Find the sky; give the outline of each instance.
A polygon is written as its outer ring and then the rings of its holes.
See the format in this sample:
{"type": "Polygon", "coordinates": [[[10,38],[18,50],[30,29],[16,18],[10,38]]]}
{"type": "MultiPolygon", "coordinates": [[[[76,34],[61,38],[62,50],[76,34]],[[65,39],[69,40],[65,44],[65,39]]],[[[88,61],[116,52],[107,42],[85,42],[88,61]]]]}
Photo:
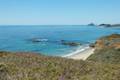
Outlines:
{"type": "Polygon", "coordinates": [[[105,23],[109,23],[113,24],[120,23],[120,0],[0,0],[0,25],[74,25],[87,24],[92,22],[96,24],[105,23]]]}

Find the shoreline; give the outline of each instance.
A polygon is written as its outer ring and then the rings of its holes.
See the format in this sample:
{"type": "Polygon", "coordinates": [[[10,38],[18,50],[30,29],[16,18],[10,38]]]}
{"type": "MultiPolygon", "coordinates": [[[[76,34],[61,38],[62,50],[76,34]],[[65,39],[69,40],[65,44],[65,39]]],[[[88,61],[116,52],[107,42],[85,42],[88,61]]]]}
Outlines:
{"type": "Polygon", "coordinates": [[[79,60],[85,60],[92,54],[94,54],[95,49],[90,47],[86,47],[82,49],[81,49],[67,55],[63,56],[62,57],[70,59],[79,60]]]}

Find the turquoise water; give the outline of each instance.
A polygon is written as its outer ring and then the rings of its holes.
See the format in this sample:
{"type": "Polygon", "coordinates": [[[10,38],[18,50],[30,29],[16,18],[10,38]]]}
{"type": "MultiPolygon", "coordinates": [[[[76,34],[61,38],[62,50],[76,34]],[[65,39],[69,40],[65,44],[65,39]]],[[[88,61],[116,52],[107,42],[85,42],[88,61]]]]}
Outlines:
{"type": "Polygon", "coordinates": [[[33,52],[38,52],[44,54],[44,55],[57,56],[65,55],[76,50],[79,47],[73,47],[65,45],[63,45],[59,42],[62,40],[70,41],[79,42],[84,45],[88,44],[93,42],[100,37],[103,36],[115,33],[120,33],[120,28],[107,28],[92,26],[79,26],[81,25],[76,26],[72,25],[64,26],[55,26],[50,25],[46,26],[44,25],[40,25],[42,26],[0,26],[0,50],[3,51],[10,51],[33,52]],[[31,42],[31,41],[29,40],[34,38],[45,39],[49,41],[44,41],[36,43],[31,42]]]}

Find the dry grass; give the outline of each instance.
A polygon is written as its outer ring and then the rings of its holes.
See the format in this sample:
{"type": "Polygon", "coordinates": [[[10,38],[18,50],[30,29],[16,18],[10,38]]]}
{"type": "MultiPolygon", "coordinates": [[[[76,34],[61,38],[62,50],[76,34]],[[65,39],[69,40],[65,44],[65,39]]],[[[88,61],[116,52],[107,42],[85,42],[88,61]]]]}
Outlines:
{"type": "Polygon", "coordinates": [[[24,53],[16,53],[2,52],[2,55],[5,55],[0,57],[0,80],[107,80],[119,80],[120,78],[119,76],[120,72],[120,65],[116,64],[116,65],[111,64],[107,64],[88,61],[81,61],[83,60],[77,61],[69,59],[65,59],[57,57],[51,57],[43,56],[38,54],[24,53]]]}

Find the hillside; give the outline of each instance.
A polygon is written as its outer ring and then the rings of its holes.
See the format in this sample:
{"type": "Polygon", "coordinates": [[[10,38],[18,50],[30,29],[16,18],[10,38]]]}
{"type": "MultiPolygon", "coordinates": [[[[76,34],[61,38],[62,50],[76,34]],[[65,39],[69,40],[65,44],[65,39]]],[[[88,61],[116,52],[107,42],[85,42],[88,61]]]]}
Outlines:
{"type": "Polygon", "coordinates": [[[111,35],[102,37],[96,41],[95,46],[96,50],[97,49],[109,48],[120,49],[120,34],[113,34],[111,35]]]}
{"type": "Polygon", "coordinates": [[[120,64],[120,51],[112,48],[103,48],[105,49],[98,50],[97,49],[93,55],[89,56],[87,60],[92,61],[103,63],[107,63],[116,64],[120,64]]]}
{"type": "Polygon", "coordinates": [[[48,57],[36,54],[27,53],[14,53],[4,52],[0,52],[0,80],[99,80],[97,79],[102,80],[119,80],[120,78],[119,73],[120,75],[120,65],[105,64],[101,63],[86,61],[78,61],[67,59],[60,58],[54,57],[48,57]]]}
{"type": "Polygon", "coordinates": [[[90,56],[89,57],[87,60],[98,62],[110,63],[115,64],[116,63],[120,64],[120,35],[118,34],[111,34],[113,35],[103,37],[96,41],[95,46],[96,49],[94,54],[90,56]]]}

